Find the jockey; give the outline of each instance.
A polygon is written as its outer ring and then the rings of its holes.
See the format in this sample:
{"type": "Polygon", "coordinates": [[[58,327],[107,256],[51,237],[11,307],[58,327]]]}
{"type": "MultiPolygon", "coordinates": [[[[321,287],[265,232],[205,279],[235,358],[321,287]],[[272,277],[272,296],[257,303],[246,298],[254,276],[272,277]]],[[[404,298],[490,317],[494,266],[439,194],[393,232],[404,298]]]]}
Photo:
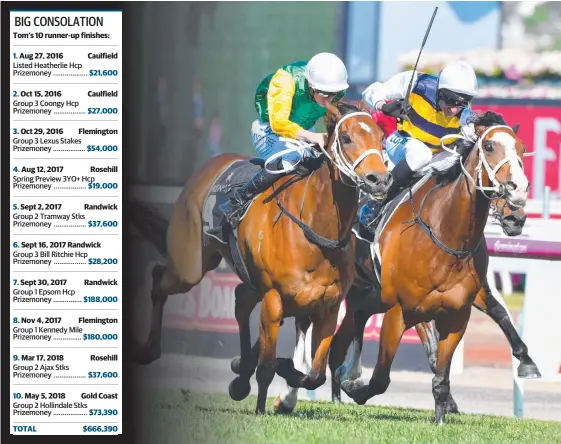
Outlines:
{"type": "Polygon", "coordinates": [[[408,112],[403,109],[409,84],[413,71],[408,71],[397,74],[384,83],[376,82],[369,86],[363,93],[362,97],[371,109],[376,111],[381,110],[384,114],[397,118],[397,129],[386,139],[385,146],[388,157],[394,165],[392,175],[394,180],[384,201],[370,201],[361,208],[359,219],[361,224],[373,230],[372,224],[383,205],[398,194],[400,190],[409,184],[416,173],[429,164],[434,153],[441,151],[440,140],[443,136],[462,132],[472,138],[474,134],[473,124],[468,124],[468,119],[473,113],[470,105],[478,93],[477,79],[474,70],[467,62],[460,61],[447,64],[438,76],[416,72],[409,98],[411,107],[408,112]]]}
{"type": "MultiPolygon", "coordinates": [[[[326,106],[342,99],[348,87],[346,66],[338,57],[330,53],[318,53],[307,62],[303,61],[286,65],[263,79],[257,88],[255,96],[255,106],[259,117],[252,124],[251,132],[252,144],[260,157],[266,159],[289,148],[289,144],[279,138],[289,138],[314,143],[323,148],[325,143],[324,134],[314,132],[313,128],[317,121],[327,114],[326,106]]],[[[264,167],[246,184],[235,192],[234,196],[219,206],[234,230],[238,226],[244,204],[269,188],[275,180],[293,170],[296,164],[316,158],[320,154],[308,148],[283,154],[269,167],[273,169],[273,173],[264,167]]]]}

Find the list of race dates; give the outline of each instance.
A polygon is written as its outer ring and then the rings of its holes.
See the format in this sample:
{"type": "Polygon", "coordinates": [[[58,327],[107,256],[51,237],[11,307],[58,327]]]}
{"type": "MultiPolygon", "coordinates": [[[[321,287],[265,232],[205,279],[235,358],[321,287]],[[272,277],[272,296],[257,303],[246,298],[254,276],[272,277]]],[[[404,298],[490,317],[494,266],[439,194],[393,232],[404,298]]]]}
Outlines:
{"type": "Polygon", "coordinates": [[[112,78],[119,75],[119,69],[114,69],[115,61],[119,61],[119,52],[103,51],[89,51],[82,53],[68,53],[64,51],[50,52],[12,52],[12,63],[11,61],[12,75],[14,78],[25,77],[42,77],[48,79],[59,76],[77,75],[81,77],[106,78],[112,78]]]}
{"type": "Polygon", "coordinates": [[[122,421],[122,194],[122,11],[10,11],[10,51],[4,55],[10,63],[10,194],[10,329],[11,433],[47,435],[120,434],[122,421]]]}
{"type": "Polygon", "coordinates": [[[70,203],[42,203],[30,198],[22,198],[21,202],[12,204],[12,227],[20,229],[27,228],[43,228],[55,231],[62,230],[66,233],[73,230],[84,231],[95,233],[117,233],[121,223],[115,218],[120,209],[120,204],[110,202],[102,203],[84,203],[77,201],[70,203]]]}
{"type": "Polygon", "coordinates": [[[72,189],[97,190],[115,190],[119,188],[119,184],[113,181],[119,172],[119,167],[115,165],[92,165],[88,166],[85,162],[79,162],[75,166],[47,165],[39,165],[27,166],[23,163],[21,166],[17,165],[13,168],[13,177],[12,187],[16,190],[41,189],[46,190],[57,189],[68,190],[68,184],[78,185],[79,188],[72,186],[72,189]],[[76,172],[81,170],[82,175],[70,174],[76,172]]]}
{"type": "Polygon", "coordinates": [[[87,309],[96,309],[103,308],[105,313],[109,310],[118,310],[121,301],[117,291],[120,286],[119,278],[103,277],[93,279],[77,277],[68,279],[66,278],[40,277],[31,279],[23,277],[13,279],[11,293],[12,301],[20,306],[44,307],[53,305],[70,306],[77,308],[82,306],[87,309]]]}
{"type": "Polygon", "coordinates": [[[106,245],[112,242],[110,239],[99,240],[79,241],[75,242],[69,241],[52,241],[48,242],[40,241],[13,241],[12,264],[16,266],[27,265],[54,267],[59,266],[73,266],[86,265],[91,267],[99,266],[116,265],[119,263],[119,259],[115,257],[101,257],[109,250],[106,245]]]}
{"type": "Polygon", "coordinates": [[[82,341],[86,342],[95,341],[115,341],[119,336],[120,327],[119,324],[119,319],[115,317],[88,317],[72,315],[67,315],[58,317],[48,316],[34,318],[26,316],[15,317],[11,320],[14,325],[12,328],[12,338],[19,341],[48,342],[59,340],[71,341],[82,341]]]}
{"type": "Polygon", "coordinates": [[[13,127],[11,140],[13,153],[19,156],[34,156],[38,154],[55,154],[59,158],[67,156],[69,152],[76,153],[84,153],[84,159],[109,156],[114,157],[120,154],[121,150],[120,144],[113,141],[114,137],[120,137],[119,130],[115,128],[90,126],[90,127],[71,125],[65,122],[56,127],[46,126],[41,128],[22,126],[13,127]]]}

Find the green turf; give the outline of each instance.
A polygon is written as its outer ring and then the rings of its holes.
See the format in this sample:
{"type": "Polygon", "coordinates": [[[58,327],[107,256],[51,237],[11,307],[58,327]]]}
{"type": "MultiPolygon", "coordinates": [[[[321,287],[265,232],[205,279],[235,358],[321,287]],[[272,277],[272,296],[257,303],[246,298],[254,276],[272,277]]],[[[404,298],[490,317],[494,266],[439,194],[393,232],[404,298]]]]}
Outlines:
{"type": "Polygon", "coordinates": [[[480,415],[447,415],[447,424],[440,426],[432,425],[433,411],[372,406],[336,405],[331,403],[299,401],[296,411],[290,415],[276,415],[272,413],[272,399],[268,399],[266,415],[258,417],[254,415],[256,397],[252,396],[241,402],[234,402],[226,395],[206,395],[177,390],[169,390],[153,395],[141,423],[142,443],[160,444],[245,443],[401,443],[405,444],[422,443],[522,443],[561,444],[561,422],[551,422],[480,415]]]}

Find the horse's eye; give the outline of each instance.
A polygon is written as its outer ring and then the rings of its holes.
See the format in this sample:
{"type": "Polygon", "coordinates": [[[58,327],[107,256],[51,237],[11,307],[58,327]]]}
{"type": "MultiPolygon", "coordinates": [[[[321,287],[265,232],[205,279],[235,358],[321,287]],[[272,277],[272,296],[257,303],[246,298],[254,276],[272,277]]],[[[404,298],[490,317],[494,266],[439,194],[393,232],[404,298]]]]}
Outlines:
{"type": "Polygon", "coordinates": [[[491,152],[493,151],[493,147],[492,142],[488,141],[486,141],[484,147],[487,152],[491,152]]]}
{"type": "Polygon", "coordinates": [[[342,133],[342,142],[345,144],[350,144],[352,141],[348,134],[346,133],[342,133]]]}

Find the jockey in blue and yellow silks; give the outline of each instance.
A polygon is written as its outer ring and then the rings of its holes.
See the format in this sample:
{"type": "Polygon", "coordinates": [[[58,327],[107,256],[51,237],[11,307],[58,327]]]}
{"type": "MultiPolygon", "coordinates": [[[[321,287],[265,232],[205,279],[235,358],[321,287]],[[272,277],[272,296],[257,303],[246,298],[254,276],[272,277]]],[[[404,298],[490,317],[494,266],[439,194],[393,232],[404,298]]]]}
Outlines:
{"type": "Polygon", "coordinates": [[[385,147],[389,158],[393,164],[392,175],[394,180],[385,201],[381,202],[369,202],[361,209],[360,218],[361,224],[368,227],[384,204],[397,195],[401,189],[409,184],[415,174],[430,163],[434,154],[441,151],[440,140],[443,136],[463,132],[471,136],[474,132],[473,124],[468,124],[467,118],[473,114],[470,104],[478,93],[477,78],[471,66],[467,62],[459,61],[448,64],[437,76],[416,72],[409,98],[410,108],[405,117],[404,112],[404,103],[413,71],[408,71],[397,74],[384,83],[375,82],[364,91],[362,96],[370,108],[381,111],[399,119],[397,129],[387,138],[385,147]],[[389,104],[385,102],[395,100],[389,104]]]}
{"type": "Polygon", "coordinates": [[[237,227],[244,204],[269,188],[282,174],[283,170],[288,171],[301,160],[307,160],[317,156],[313,149],[308,148],[302,153],[295,151],[279,154],[288,149],[288,144],[280,138],[294,139],[313,143],[323,148],[325,142],[324,134],[316,133],[313,128],[317,121],[327,114],[326,106],[342,99],[348,87],[346,66],[336,55],[329,53],[318,53],[308,61],[295,62],[284,66],[264,78],[257,87],[255,95],[255,106],[258,117],[252,124],[251,133],[252,143],[258,155],[264,159],[279,153],[278,161],[272,166],[277,170],[275,175],[263,168],[246,184],[235,192],[234,196],[219,206],[233,229],[237,227]]]}

